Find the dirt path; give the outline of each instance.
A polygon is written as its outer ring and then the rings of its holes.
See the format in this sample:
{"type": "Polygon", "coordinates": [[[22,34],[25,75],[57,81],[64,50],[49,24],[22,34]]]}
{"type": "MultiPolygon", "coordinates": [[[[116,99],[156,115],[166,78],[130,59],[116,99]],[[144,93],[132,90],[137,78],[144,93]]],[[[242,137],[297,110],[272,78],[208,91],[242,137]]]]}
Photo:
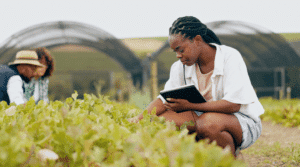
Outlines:
{"type": "Polygon", "coordinates": [[[282,147],[286,147],[289,146],[290,143],[300,144],[300,129],[296,128],[288,128],[277,124],[273,125],[272,123],[268,122],[262,122],[263,130],[262,128],[262,133],[259,139],[257,140],[263,140],[268,142],[268,144],[272,144],[276,142],[280,142],[282,147]]]}
{"type": "MultiPolygon", "coordinates": [[[[271,122],[262,122],[262,133],[258,141],[262,141],[268,145],[273,145],[274,143],[279,142],[282,148],[283,147],[290,147],[291,142],[292,143],[296,144],[300,144],[300,129],[296,128],[289,128],[276,124],[273,125],[271,122]]],[[[249,167],[254,167],[258,166],[259,163],[264,161],[265,160],[263,157],[257,158],[246,155],[242,153],[242,154],[238,156],[238,159],[240,159],[244,160],[249,167]]],[[[254,143],[251,147],[255,147],[254,143]]]]}

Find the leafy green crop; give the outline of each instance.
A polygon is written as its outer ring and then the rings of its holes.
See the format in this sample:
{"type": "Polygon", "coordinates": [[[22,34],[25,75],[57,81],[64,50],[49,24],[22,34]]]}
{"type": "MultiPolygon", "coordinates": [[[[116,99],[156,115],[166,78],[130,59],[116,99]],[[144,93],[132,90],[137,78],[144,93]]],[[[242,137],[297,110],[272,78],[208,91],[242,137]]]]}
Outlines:
{"type": "Polygon", "coordinates": [[[234,159],[228,150],[223,150],[214,143],[209,144],[205,141],[195,142],[195,135],[188,135],[188,130],[185,128],[177,129],[174,123],[170,122],[166,122],[164,118],[155,116],[154,114],[150,115],[143,111],[144,119],[137,123],[128,122],[127,119],[135,116],[142,111],[132,105],[110,101],[107,97],[101,96],[99,98],[93,95],[85,94],[83,99],[77,99],[77,91],[72,96],[63,101],[52,101],[48,104],[41,101],[36,105],[32,97],[25,106],[12,104],[8,105],[4,102],[0,102],[0,137],[0,166],[114,166],[122,166],[126,167],[133,166],[205,166],[209,167],[218,166],[244,166],[243,162],[234,159]]]}
{"type": "Polygon", "coordinates": [[[275,123],[279,123],[284,125],[282,126],[291,127],[299,127],[300,129],[300,100],[298,99],[289,99],[291,100],[286,99],[282,100],[278,100],[270,98],[261,98],[260,101],[264,107],[265,111],[265,113],[261,116],[262,120],[267,121],[271,121],[275,123]]]}

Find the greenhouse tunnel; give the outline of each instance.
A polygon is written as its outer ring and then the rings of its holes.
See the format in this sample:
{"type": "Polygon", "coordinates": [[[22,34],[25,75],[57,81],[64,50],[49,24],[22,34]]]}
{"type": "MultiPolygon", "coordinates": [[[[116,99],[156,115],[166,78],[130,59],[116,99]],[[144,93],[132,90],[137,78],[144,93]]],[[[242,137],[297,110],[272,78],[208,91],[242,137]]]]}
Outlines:
{"type": "Polygon", "coordinates": [[[104,53],[118,62],[122,65],[124,69],[130,73],[134,85],[142,85],[143,79],[143,68],[142,63],[138,57],[126,46],[118,39],[103,30],[90,25],[85,24],[76,22],[64,21],[58,21],[52,22],[44,23],[32,26],[21,31],[13,35],[3,43],[0,47],[0,64],[6,64],[14,59],[17,52],[21,50],[37,48],[38,47],[45,47],[49,49],[64,45],[79,45],[83,46],[90,47],[104,53]]]}
{"type": "MultiPolygon", "coordinates": [[[[259,26],[239,21],[218,21],[216,22],[212,22],[205,24],[213,31],[214,31],[219,38],[222,44],[230,46],[238,50],[242,55],[247,67],[252,84],[256,90],[259,97],[264,96],[273,96],[278,97],[281,89],[286,94],[286,87],[292,87],[291,97],[300,97],[299,75],[300,69],[299,70],[300,59],[299,55],[283,37],[259,26]]],[[[158,74],[159,80],[159,85],[163,85],[167,80],[169,76],[169,70],[173,62],[178,60],[174,52],[172,52],[167,41],[162,47],[152,54],[148,61],[154,60],[158,62],[158,68],[161,72],[158,74]]],[[[163,86],[159,87],[163,89],[163,86]]]]}

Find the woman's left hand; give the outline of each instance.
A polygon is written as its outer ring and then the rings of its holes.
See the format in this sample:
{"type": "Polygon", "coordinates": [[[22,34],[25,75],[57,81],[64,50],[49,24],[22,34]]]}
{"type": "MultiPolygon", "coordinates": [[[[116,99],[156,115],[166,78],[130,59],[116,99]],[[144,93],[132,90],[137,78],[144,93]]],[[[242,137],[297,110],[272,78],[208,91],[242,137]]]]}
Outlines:
{"type": "Polygon", "coordinates": [[[190,103],[188,100],[182,99],[175,99],[169,98],[168,97],[167,102],[164,103],[166,104],[164,104],[167,109],[170,110],[177,112],[187,111],[191,109],[189,109],[190,103]]]}

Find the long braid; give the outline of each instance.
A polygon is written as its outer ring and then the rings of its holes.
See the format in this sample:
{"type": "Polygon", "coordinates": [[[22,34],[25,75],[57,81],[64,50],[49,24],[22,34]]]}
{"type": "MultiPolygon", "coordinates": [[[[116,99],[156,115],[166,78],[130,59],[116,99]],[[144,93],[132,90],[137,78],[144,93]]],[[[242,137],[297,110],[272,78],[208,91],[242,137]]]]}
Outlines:
{"type": "Polygon", "coordinates": [[[213,31],[211,30],[204,24],[199,20],[196,18],[192,16],[184,16],[186,17],[181,17],[174,21],[172,25],[173,26],[169,28],[169,33],[170,35],[179,34],[183,35],[186,38],[188,38],[192,40],[196,35],[200,35],[206,43],[214,43],[221,44],[220,40],[219,39],[213,31]]]}
{"type": "MultiPolygon", "coordinates": [[[[169,35],[173,35],[178,34],[183,35],[183,37],[192,40],[195,36],[200,35],[205,42],[208,43],[216,43],[220,45],[221,45],[221,43],[219,39],[213,31],[208,28],[207,27],[206,25],[196,18],[192,16],[184,16],[186,17],[181,17],[174,21],[172,25],[173,26],[169,28],[169,35]]],[[[184,80],[186,83],[185,78],[185,65],[183,65],[184,73],[184,80]]],[[[193,118],[195,123],[196,123],[196,117],[195,119],[193,112],[192,114],[193,118]]]]}

